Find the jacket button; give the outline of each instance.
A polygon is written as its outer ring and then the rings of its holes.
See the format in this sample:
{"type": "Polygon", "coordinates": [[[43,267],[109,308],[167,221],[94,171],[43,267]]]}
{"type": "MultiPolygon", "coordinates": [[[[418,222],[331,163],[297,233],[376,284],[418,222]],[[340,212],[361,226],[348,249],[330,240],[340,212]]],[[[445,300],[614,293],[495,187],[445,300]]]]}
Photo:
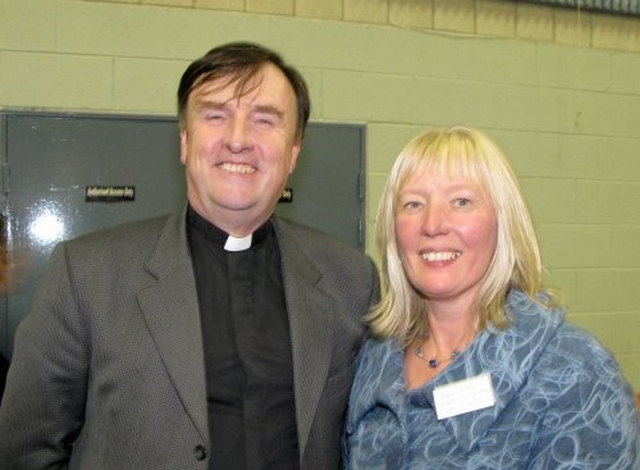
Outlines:
{"type": "Polygon", "coordinates": [[[205,447],[201,445],[197,445],[194,449],[194,453],[195,457],[198,461],[201,461],[205,459],[207,455],[205,447]]]}

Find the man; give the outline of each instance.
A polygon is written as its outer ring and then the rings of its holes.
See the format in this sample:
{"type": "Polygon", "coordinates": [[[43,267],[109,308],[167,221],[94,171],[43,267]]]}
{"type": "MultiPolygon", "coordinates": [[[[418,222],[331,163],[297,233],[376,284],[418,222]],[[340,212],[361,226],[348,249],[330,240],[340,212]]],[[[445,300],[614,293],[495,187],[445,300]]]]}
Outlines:
{"type": "Polygon", "coordinates": [[[275,53],[258,45],[235,43],[217,47],[187,67],[177,92],[181,133],[181,160],[186,166],[188,207],[180,214],[99,232],[56,247],[33,307],[19,329],[4,401],[0,408],[0,462],[5,469],[69,468],[74,469],[332,469],[340,466],[340,438],[354,361],[364,333],[361,317],[378,298],[378,279],[374,266],[367,257],[315,231],[272,216],[289,174],[294,170],[309,114],[309,100],[304,80],[275,53]]]}

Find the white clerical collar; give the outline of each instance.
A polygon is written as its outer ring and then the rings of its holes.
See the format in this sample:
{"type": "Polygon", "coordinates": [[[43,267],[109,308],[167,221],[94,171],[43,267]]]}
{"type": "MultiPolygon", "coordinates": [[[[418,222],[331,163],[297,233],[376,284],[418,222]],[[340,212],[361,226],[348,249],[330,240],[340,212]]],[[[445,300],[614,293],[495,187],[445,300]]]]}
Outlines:
{"type": "Polygon", "coordinates": [[[242,251],[247,249],[251,247],[253,234],[250,234],[244,237],[239,238],[229,235],[226,242],[225,241],[224,249],[231,252],[242,251]]]}

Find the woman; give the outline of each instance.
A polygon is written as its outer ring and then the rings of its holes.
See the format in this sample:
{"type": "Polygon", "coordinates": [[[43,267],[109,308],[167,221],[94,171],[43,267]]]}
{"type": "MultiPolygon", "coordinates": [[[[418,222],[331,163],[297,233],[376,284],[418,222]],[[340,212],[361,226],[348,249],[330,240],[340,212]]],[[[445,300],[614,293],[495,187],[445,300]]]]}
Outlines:
{"type": "Polygon", "coordinates": [[[369,318],[371,335],[362,352],[353,385],[344,438],[344,460],[346,469],[477,469],[640,468],[640,440],[633,396],[613,357],[592,336],[564,322],[564,312],[541,284],[542,265],[534,227],[512,170],[498,148],[485,135],[470,129],[458,127],[419,135],[406,146],[395,163],[385,187],[377,220],[377,239],[386,293],[369,318]]]}

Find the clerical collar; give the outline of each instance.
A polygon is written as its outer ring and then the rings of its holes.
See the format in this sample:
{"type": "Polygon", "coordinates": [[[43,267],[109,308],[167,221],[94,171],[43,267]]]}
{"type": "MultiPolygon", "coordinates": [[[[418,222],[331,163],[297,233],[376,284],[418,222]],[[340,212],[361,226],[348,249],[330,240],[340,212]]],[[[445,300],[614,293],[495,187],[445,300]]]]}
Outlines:
{"type": "Polygon", "coordinates": [[[231,251],[233,252],[246,250],[252,246],[252,242],[253,234],[246,235],[248,236],[240,238],[229,235],[224,245],[224,249],[227,251],[231,251]]]}
{"type": "Polygon", "coordinates": [[[187,218],[188,226],[197,232],[216,247],[232,252],[245,250],[257,245],[273,234],[273,227],[270,219],[268,220],[254,232],[245,237],[240,238],[230,235],[214,225],[200,215],[189,205],[187,213],[187,218]]]}

